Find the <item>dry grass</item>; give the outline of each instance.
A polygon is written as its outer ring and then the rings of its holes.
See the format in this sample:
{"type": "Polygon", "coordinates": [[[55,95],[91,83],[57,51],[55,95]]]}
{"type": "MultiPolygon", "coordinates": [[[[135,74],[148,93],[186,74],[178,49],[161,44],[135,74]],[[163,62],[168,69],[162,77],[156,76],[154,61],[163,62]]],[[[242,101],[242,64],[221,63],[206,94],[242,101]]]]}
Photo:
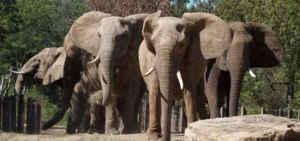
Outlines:
{"type": "MultiPolygon", "coordinates": [[[[23,134],[11,133],[7,133],[0,131],[0,141],[147,141],[147,137],[146,134],[135,134],[117,135],[113,135],[93,134],[75,134],[73,135],[65,134],[65,128],[59,127],[55,127],[43,132],[39,135],[31,135],[23,134]]],[[[184,136],[181,134],[176,134],[172,135],[172,141],[184,141],[184,136]]]]}

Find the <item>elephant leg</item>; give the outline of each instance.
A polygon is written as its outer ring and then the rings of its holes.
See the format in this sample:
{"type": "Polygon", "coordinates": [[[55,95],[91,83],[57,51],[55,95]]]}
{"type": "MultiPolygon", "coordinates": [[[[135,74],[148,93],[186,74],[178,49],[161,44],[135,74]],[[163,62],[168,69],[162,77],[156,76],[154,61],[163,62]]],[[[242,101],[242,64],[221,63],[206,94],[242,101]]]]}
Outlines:
{"type": "Polygon", "coordinates": [[[74,114],[75,114],[73,109],[71,106],[68,111],[68,118],[66,132],[70,134],[75,134],[76,132],[76,120],[74,118],[74,114]]]}
{"type": "Polygon", "coordinates": [[[118,115],[116,111],[116,107],[114,102],[110,102],[106,107],[105,105],[105,120],[106,118],[105,125],[105,134],[109,135],[113,134],[114,135],[120,134],[120,132],[118,130],[118,115]]]}
{"type": "Polygon", "coordinates": [[[152,83],[149,87],[149,126],[147,132],[148,136],[148,140],[156,140],[160,137],[162,136],[161,133],[160,121],[161,113],[161,106],[159,90],[159,84],[158,79],[156,79],[153,84],[152,83]]]}
{"type": "Polygon", "coordinates": [[[122,116],[124,117],[123,120],[125,128],[124,129],[124,133],[132,133],[135,128],[133,125],[134,113],[134,105],[136,100],[138,96],[139,90],[139,84],[138,80],[135,79],[130,81],[129,86],[128,94],[126,96],[124,105],[123,109],[123,113],[122,116]]]}
{"type": "Polygon", "coordinates": [[[134,127],[136,127],[135,129],[139,132],[140,132],[138,128],[139,123],[138,116],[141,105],[141,103],[146,91],[146,85],[143,79],[141,78],[143,77],[141,77],[139,85],[139,93],[134,106],[134,115],[133,120],[134,124],[133,122],[134,127]]]}
{"type": "Polygon", "coordinates": [[[207,111],[205,105],[205,87],[204,78],[202,78],[197,86],[197,90],[196,103],[196,109],[198,116],[200,120],[207,119],[208,117],[207,111]]]}
{"type": "Polygon", "coordinates": [[[196,95],[196,89],[195,87],[191,87],[184,90],[184,101],[186,109],[187,123],[188,124],[194,122],[196,118],[195,115],[195,111],[196,95]]]}
{"type": "Polygon", "coordinates": [[[88,131],[90,127],[90,122],[91,118],[90,113],[90,105],[91,104],[87,105],[84,115],[82,119],[82,121],[79,127],[77,132],[80,133],[84,133],[88,132],[88,131]]]}
{"type": "Polygon", "coordinates": [[[218,104],[218,85],[219,81],[218,81],[221,74],[221,70],[217,69],[219,68],[212,67],[208,73],[209,73],[207,81],[205,85],[205,93],[208,101],[210,112],[210,118],[213,118],[220,117],[220,110],[218,104]]]}

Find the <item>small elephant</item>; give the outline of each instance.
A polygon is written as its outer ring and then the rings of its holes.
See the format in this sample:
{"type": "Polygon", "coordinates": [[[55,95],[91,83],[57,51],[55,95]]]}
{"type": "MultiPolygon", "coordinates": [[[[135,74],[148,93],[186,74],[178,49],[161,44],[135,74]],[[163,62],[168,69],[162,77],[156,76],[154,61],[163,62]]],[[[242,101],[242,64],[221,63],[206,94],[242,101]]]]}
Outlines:
{"type": "MultiPolygon", "coordinates": [[[[148,139],[157,139],[161,133],[161,128],[163,133],[162,139],[166,141],[170,140],[170,128],[172,104],[172,100],[184,98],[188,123],[194,122],[196,120],[195,111],[196,94],[197,92],[196,87],[202,77],[209,59],[214,58],[222,54],[229,46],[231,42],[231,35],[229,26],[226,22],[214,15],[205,13],[185,13],[182,18],[168,17],[161,17],[161,12],[160,10],[148,16],[144,23],[142,32],[145,40],[140,44],[139,54],[140,68],[149,91],[150,115],[148,133],[148,139]],[[160,125],[160,120],[162,123],[162,128],[160,125]]],[[[198,104],[201,108],[205,108],[205,103],[203,98],[203,102],[198,104]]]]}
{"type": "MultiPolygon", "coordinates": [[[[108,100],[111,96],[111,93],[118,93],[118,88],[112,85],[116,82],[126,85],[127,89],[121,95],[117,95],[117,97],[125,96],[123,110],[128,114],[121,115],[123,119],[125,128],[123,132],[132,132],[133,115],[134,111],[134,105],[138,96],[139,90],[139,86],[141,75],[139,68],[138,57],[138,48],[143,39],[142,33],[141,32],[144,20],[149,14],[138,14],[125,17],[118,17],[105,13],[94,11],[86,13],[80,17],[74,22],[64,40],[64,48],[67,55],[64,68],[64,93],[65,97],[71,98],[72,93],[74,86],[79,80],[81,71],[87,72],[89,78],[92,86],[96,90],[94,91],[102,90],[103,93],[102,104],[107,107],[105,111],[113,114],[112,110],[107,109],[109,104],[108,100]],[[94,60],[87,61],[83,60],[82,51],[85,51],[95,57],[94,60]],[[121,75],[120,81],[114,81],[116,70],[125,75],[121,75]]],[[[105,129],[107,134],[118,134],[117,127],[114,126],[112,119],[116,119],[106,117],[106,125],[105,129]]]]}
{"type": "Polygon", "coordinates": [[[240,93],[244,76],[246,72],[252,68],[268,68],[273,67],[278,65],[282,59],[283,55],[283,46],[277,34],[273,30],[269,29],[263,25],[258,23],[250,22],[246,23],[238,22],[232,22],[228,23],[231,30],[232,35],[232,39],[231,46],[221,55],[217,58],[209,62],[205,78],[205,91],[209,106],[210,110],[210,118],[220,117],[220,103],[224,103],[224,100],[227,95],[227,99],[229,108],[229,116],[237,116],[237,111],[240,93]]]}

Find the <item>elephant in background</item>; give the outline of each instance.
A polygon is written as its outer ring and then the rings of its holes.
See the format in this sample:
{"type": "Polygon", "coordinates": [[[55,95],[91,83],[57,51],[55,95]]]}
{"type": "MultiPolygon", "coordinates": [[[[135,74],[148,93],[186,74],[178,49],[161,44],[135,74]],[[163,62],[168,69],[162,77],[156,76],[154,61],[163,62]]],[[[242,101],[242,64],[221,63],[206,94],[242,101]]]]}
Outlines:
{"type": "Polygon", "coordinates": [[[125,17],[118,17],[105,13],[95,11],[86,13],[80,17],[74,22],[64,40],[64,48],[67,55],[64,68],[64,95],[70,99],[75,83],[79,81],[81,71],[87,72],[89,80],[96,91],[101,90],[103,94],[102,103],[105,107],[105,112],[109,112],[108,116],[106,116],[105,131],[106,134],[119,134],[119,132],[113,123],[117,118],[114,116],[112,106],[109,106],[108,98],[112,97],[111,93],[118,93],[118,89],[113,86],[114,75],[117,70],[124,74],[121,79],[120,83],[126,84],[127,90],[121,93],[124,95],[119,95],[116,97],[126,97],[124,103],[123,110],[128,114],[121,115],[124,122],[125,128],[123,132],[132,132],[131,126],[133,122],[133,117],[134,105],[138,95],[139,82],[141,77],[138,61],[138,48],[143,39],[142,33],[141,32],[144,20],[149,14],[138,14],[125,17]],[[95,59],[89,62],[82,60],[82,56],[81,51],[85,51],[91,54],[95,59]],[[95,68],[98,70],[92,69],[90,68],[95,68]]]}
{"type": "Polygon", "coordinates": [[[20,95],[22,90],[24,86],[25,76],[27,76],[37,78],[42,80],[43,85],[47,85],[50,84],[54,86],[62,87],[63,69],[65,59],[66,55],[64,52],[63,47],[55,48],[57,47],[53,47],[49,48],[46,48],[34,56],[29,59],[23,66],[20,70],[21,71],[17,71],[9,70],[13,73],[19,74],[16,81],[15,88],[16,95],[20,95]]]}
{"type": "MultiPolygon", "coordinates": [[[[163,134],[162,139],[166,141],[170,140],[170,128],[172,104],[172,100],[184,98],[188,123],[194,122],[196,117],[195,118],[196,87],[203,75],[208,61],[208,59],[214,58],[222,54],[229,46],[231,42],[231,34],[229,26],[226,22],[214,15],[205,13],[185,13],[182,18],[183,19],[172,17],[161,17],[161,10],[148,16],[143,25],[143,32],[144,40],[140,46],[139,53],[140,68],[149,91],[149,98],[150,112],[148,134],[148,139],[156,139],[161,135],[161,129],[163,134]],[[162,124],[160,127],[160,120],[162,124]]],[[[196,105],[205,108],[204,97],[203,102],[196,105]]]]}
{"type": "MultiPolygon", "coordinates": [[[[63,88],[63,69],[65,61],[66,55],[63,47],[53,47],[49,48],[46,48],[28,60],[19,71],[9,70],[13,73],[17,73],[18,75],[15,86],[15,91],[17,96],[20,95],[23,88],[26,80],[33,77],[37,79],[42,80],[43,85],[50,85],[53,87],[58,87],[63,88]]],[[[89,84],[88,80],[85,75],[82,75],[80,82],[77,83],[74,89],[71,102],[73,106],[71,106],[68,118],[67,133],[69,129],[70,130],[74,130],[78,129],[81,124],[81,121],[84,115],[87,98],[89,94],[89,84]]],[[[42,127],[43,131],[51,127],[55,124],[60,121],[63,116],[58,117],[56,113],[53,119],[46,122],[42,127]]],[[[66,111],[70,106],[63,107],[60,105],[64,105],[66,103],[70,103],[70,101],[66,101],[63,97],[60,102],[58,111],[66,111]]]]}
{"type": "Polygon", "coordinates": [[[239,98],[243,80],[245,73],[252,68],[268,68],[273,67],[278,65],[282,59],[283,55],[283,46],[277,34],[273,30],[269,29],[263,25],[258,23],[250,22],[246,23],[238,22],[231,22],[227,24],[229,24],[232,34],[232,41],[230,47],[221,55],[215,59],[210,60],[208,64],[207,71],[205,77],[205,91],[209,106],[210,112],[210,117],[213,118],[220,117],[220,108],[223,104],[226,96],[227,96],[227,103],[229,111],[227,111],[227,115],[232,116],[237,116],[239,98]]]}

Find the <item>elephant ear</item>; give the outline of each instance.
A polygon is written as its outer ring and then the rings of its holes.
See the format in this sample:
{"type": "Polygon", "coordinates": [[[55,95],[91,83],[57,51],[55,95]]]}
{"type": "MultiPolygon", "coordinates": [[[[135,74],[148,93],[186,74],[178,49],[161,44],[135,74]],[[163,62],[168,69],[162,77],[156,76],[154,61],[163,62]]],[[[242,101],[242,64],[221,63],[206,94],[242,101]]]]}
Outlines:
{"type": "Polygon", "coordinates": [[[157,20],[161,15],[161,10],[158,10],[158,11],[148,16],[145,20],[143,26],[142,33],[147,47],[149,51],[153,53],[154,55],[155,53],[155,49],[151,42],[151,37],[153,33],[154,28],[157,20]]]}
{"type": "Polygon", "coordinates": [[[190,33],[191,38],[190,42],[190,46],[199,46],[201,49],[204,58],[207,59],[215,58],[223,53],[223,52],[229,48],[231,41],[231,32],[229,27],[227,23],[218,17],[212,14],[204,13],[196,12],[198,13],[185,13],[182,18],[188,22],[191,30],[190,33]]]}
{"type": "Polygon", "coordinates": [[[66,54],[63,48],[64,47],[61,47],[56,49],[56,54],[54,54],[55,60],[53,64],[49,67],[43,79],[43,85],[47,85],[55,81],[63,78],[63,73],[65,60],[66,58],[66,54]]]}
{"type": "Polygon", "coordinates": [[[247,23],[246,23],[250,29],[250,31],[252,38],[252,43],[250,47],[250,56],[249,54],[250,60],[250,67],[258,67],[262,68],[273,67],[279,64],[283,57],[284,52],[283,50],[283,46],[277,34],[277,33],[261,24],[253,22],[249,22],[247,23]]]}
{"type": "MultiPolygon", "coordinates": [[[[100,46],[100,43],[99,38],[97,34],[97,29],[99,28],[100,24],[100,22],[103,18],[111,16],[111,14],[109,14],[101,12],[95,11],[90,12],[86,13],[77,19],[73,24],[68,34],[69,37],[72,42],[75,43],[75,46],[80,48],[85,50],[90,53],[96,56],[100,46]]],[[[69,49],[67,50],[71,50],[73,49],[69,49]]],[[[73,47],[75,47],[74,46],[70,46],[73,47]]]]}
{"type": "Polygon", "coordinates": [[[140,43],[144,40],[142,33],[143,26],[145,19],[150,15],[148,14],[136,14],[134,15],[127,16],[123,19],[130,21],[131,25],[130,23],[131,38],[130,43],[130,47],[137,47],[135,48],[129,48],[130,53],[131,57],[133,55],[138,55],[135,53],[139,48],[140,43]]]}

